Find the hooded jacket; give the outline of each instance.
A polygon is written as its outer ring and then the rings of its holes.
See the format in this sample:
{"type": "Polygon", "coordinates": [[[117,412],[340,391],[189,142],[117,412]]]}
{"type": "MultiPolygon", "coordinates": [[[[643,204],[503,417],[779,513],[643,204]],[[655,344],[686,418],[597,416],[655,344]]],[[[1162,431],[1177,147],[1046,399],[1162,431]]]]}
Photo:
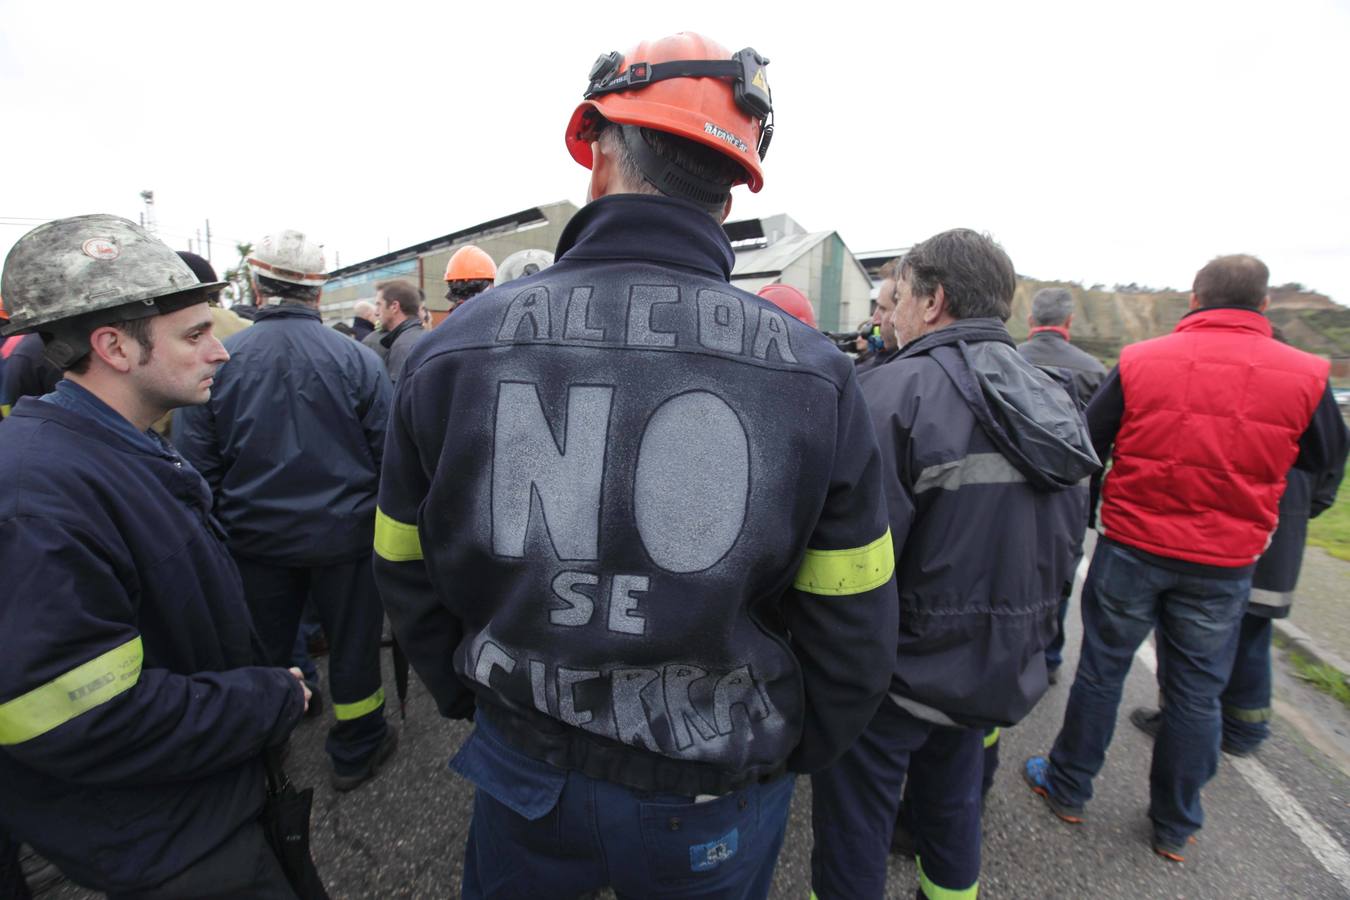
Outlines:
{"type": "Polygon", "coordinates": [[[303,692],[285,669],[255,666],[255,639],[238,572],[225,549],[207,487],[200,476],[159,438],[143,434],[78,385],[63,380],[52,400],[23,399],[0,430],[0,464],[8,474],[7,488],[0,496],[0,570],[7,574],[0,600],[0,790],[0,830],[34,846],[80,885],[115,893],[152,887],[177,874],[257,817],[264,799],[263,748],[280,744],[300,720],[303,692]]]}
{"type": "Polygon", "coordinates": [[[1062,369],[1071,379],[1079,408],[1084,410],[1108,374],[1099,360],[1072,344],[1066,335],[1066,331],[1057,326],[1053,327],[1033,327],[1029,339],[1018,345],[1017,349],[1027,360],[1038,366],[1062,369]]]}
{"type": "Polygon", "coordinates": [[[1057,606],[1072,575],[1077,547],[1086,523],[1079,484],[1100,468],[1078,409],[1060,383],[1022,358],[1003,324],[995,319],[966,319],[910,342],[892,361],[860,379],[882,451],[883,479],[894,540],[900,612],[899,642],[890,697],[913,715],[940,724],[982,727],[1015,725],[1031,708],[1048,687],[1043,650],[1055,632],[1057,606]]]}
{"type": "Polygon", "coordinates": [[[879,485],[880,457],[850,362],[825,336],[728,282],[733,256],[726,234],[707,213],[682,200],[621,194],[591,202],[566,226],[553,267],[479,295],[417,344],[399,385],[381,485],[375,570],[387,611],[407,655],[447,716],[484,715],[511,746],[531,758],[634,788],[690,796],[724,793],[782,770],[817,771],[849,747],[883,701],[895,652],[894,562],[879,485]]]}
{"type": "Polygon", "coordinates": [[[322,323],[318,310],[296,305],[261,307],[254,325],[224,341],[232,358],[218,370],[209,403],[176,412],[175,445],[209,482],[216,502],[215,511],[228,532],[230,550],[237,555],[278,565],[307,566],[346,562],[369,552],[373,533],[377,488],[392,389],[384,368],[373,354],[322,323]]]}
{"type": "Polygon", "coordinates": [[[383,335],[379,340],[380,345],[388,352],[384,361],[393,384],[397,385],[412,349],[426,334],[420,321],[416,316],[410,316],[391,331],[383,335]]]}

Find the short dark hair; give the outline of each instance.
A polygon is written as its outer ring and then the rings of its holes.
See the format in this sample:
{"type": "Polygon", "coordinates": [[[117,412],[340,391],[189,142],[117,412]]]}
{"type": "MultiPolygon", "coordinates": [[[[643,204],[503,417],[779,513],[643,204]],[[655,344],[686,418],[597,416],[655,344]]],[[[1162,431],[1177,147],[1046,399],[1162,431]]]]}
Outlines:
{"type": "Polygon", "coordinates": [[[947,310],[955,318],[996,317],[1006,322],[1011,313],[1011,305],[1016,286],[1016,274],[1012,262],[1002,247],[989,236],[969,229],[953,229],[934,236],[912,247],[903,258],[899,273],[918,297],[932,297],[940,284],[944,290],[947,310]]]}
{"type": "MultiPolygon", "coordinates": [[[[151,330],[154,316],[112,322],[109,326],[117,329],[136,341],[140,349],[138,365],[145,365],[150,362],[154,348],[151,330]]],[[[81,374],[87,373],[91,363],[92,352],[86,354],[66,367],[65,371],[81,374]]],[[[43,333],[44,344],[48,341],[48,335],[43,333]]]]}
{"type": "MultiPolygon", "coordinates": [[[[703,144],[665,132],[643,127],[635,130],[656,156],[697,178],[729,189],[739,180],[744,179],[745,173],[741,166],[725,155],[703,144]]],[[[678,193],[668,194],[646,177],[627,145],[622,127],[601,119],[596,128],[596,139],[602,143],[607,154],[615,159],[626,183],[634,192],[679,197],[678,193]]],[[[685,198],[706,206],[702,201],[685,198]]]]}
{"type": "Polygon", "coordinates": [[[484,279],[474,279],[472,280],[458,280],[447,282],[447,299],[452,299],[456,302],[462,302],[476,296],[494,286],[494,281],[484,279]]]}
{"type": "Polygon", "coordinates": [[[1239,254],[1218,257],[1209,262],[1196,275],[1192,286],[1200,307],[1235,306],[1259,310],[1268,292],[1269,271],[1266,265],[1254,256],[1239,254]]]}
{"type": "Polygon", "coordinates": [[[277,297],[284,301],[290,301],[308,304],[314,304],[320,297],[321,287],[317,286],[301,285],[272,278],[255,273],[254,277],[257,283],[260,295],[264,297],[277,297]]]}
{"type": "Polygon", "coordinates": [[[422,301],[421,290],[404,280],[393,280],[376,283],[376,292],[383,295],[383,299],[388,303],[396,303],[404,315],[414,316],[418,314],[422,301]]]}

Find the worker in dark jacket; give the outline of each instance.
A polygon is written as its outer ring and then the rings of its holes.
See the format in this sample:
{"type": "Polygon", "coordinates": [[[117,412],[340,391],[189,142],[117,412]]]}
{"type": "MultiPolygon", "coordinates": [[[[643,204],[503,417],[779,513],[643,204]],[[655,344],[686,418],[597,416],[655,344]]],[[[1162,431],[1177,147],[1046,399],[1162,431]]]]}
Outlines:
{"type": "Polygon", "coordinates": [[[178,445],[212,486],[216,511],[228,533],[229,548],[239,566],[253,619],[272,662],[290,661],[306,600],[312,601],[330,645],[329,687],[335,720],[325,745],[333,764],[332,783],[337,790],[350,790],[374,775],[396,746],[396,733],[386,726],[379,660],[383,614],[371,571],[370,545],[373,538],[378,477],[390,407],[391,384],[376,356],[322,323],[317,306],[323,281],[321,249],[295,230],[265,237],[249,262],[256,296],[277,302],[261,306],[254,325],[225,342],[233,358],[219,373],[210,403],[180,413],[178,445]]]}
{"type": "Polygon", "coordinates": [[[880,278],[871,321],[874,331],[867,344],[868,353],[857,358],[855,362],[859,373],[880,367],[895,357],[899,348],[892,320],[896,300],[897,272],[900,260],[896,259],[886,262],[879,271],[880,278]]]}
{"type": "Polygon", "coordinates": [[[1062,728],[1049,755],[1029,758],[1023,777],[1062,821],[1081,823],[1115,726],[1123,683],[1139,644],[1157,627],[1164,714],[1149,775],[1154,852],[1180,863],[1204,820],[1199,791],[1217,771],[1221,729],[1221,695],[1231,673],[1253,571],[1278,522],[1278,507],[1290,466],[1317,473],[1344,465],[1347,435],[1328,382],[1330,362],[1275,341],[1266,316],[1268,268],[1253,256],[1217,257],[1196,273],[1189,312],[1171,334],[1128,346],[1088,407],[1087,418],[1096,452],[1115,461],[1103,489],[1102,530],[1081,595],[1085,637],[1062,728]]]}
{"type": "Polygon", "coordinates": [[[425,335],[420,315],[422,304],[421,291],[406,281],[396,280],[381,283],[376,286],[376,309],[383,333],[380,342],[387,352],[385,363],[393,385],[397,385],[411,350],[425,335]]]}
{"type": "Polygon", "coordinates": [[[1094,357],[1070,343],[1070,332],[1074,308],[1073,293],[1066,288],[1042,288],[1033,297],[1029,322],[1030,330],[1028,340],[1018,345],[1019,352],[1029,361],[1039,366],[1063,369],[1071,375],[1080,408],[1085,408],[1108,374],[1105,367],[1094,357]]]}
{"type": "Polygon", "coordinates": [[[895,359],[862,377],[862,387],[882,451],[882,476],[894,542],[900,630],[888,701],[883,703],[861,738],[832,767],[812,777],[813,825],[812,888],[820,899],[884,897],[887,853],[907,774],[911,785],[911,815],[923,895],[932,898],[974,896],[979,886],[982,749],[989,729],[1014,724],[1027,714],[1047,688],[1044,655],[1064,583],[1072,578],[1073,547],[1083,531],[1082,504],[1072,488],[1100,467],[1073,399],[1054,379],[1019,356],[1005,326],[1017,281],[1011,261],[997,243],[972,231],[958,228],[913,246],[899,265],[893,325],[901,349],[895,359]]]}
{"type": "Polygon", "coordinates": [[[566,133],[572,155],[591,169],[590,197],[561,235],[553,267],[478,295],[417,344],[399,385],[383,474],[376,539],[379,582],[399,640],[446,716],[474,719],[476,728],[451,765],[478,787],[462,879],[465,896],[574,897],[609,885],[625,896],[765,897],[783,837],[795,773],[819,770],[850,746],[884,696],[897,643],[893,564],[874,435],[850,363],[825,336],[728,282],[734,255],[721,223],[735,183],[762,184],[760,156],[769,103],[764,60],[749,48],[735,55],[696,34],[684,33],[603,57],[566,133]]]}
{"type": "MultiPolygon", "coordinates": [[[[1085,410],[1089,401],[1106,376],[1106,370],[1098,360],[1070,343],[1070,330],[1073,313],[1073,294],[1065,288],[1043,288],[1033,296],[1029,319],[1030,335],[1028,340],[1018,345],[1018,350],[1029,362],[1045,368],[1058,370],[1071,381],[1073,394],[1080,410],[1085,410]]],[[[1059,669],[1062,664],[1065,639],[1064,624],[1073,587],[1072,578],[1066,585],[1058,613],[1056,634],[1046,649],[1046,663],[1050,683],[1057,683],[1059,669]]],[[[1089,491],[1087,484],[1078,487],[1084,509],[1084,533],[1088,517],[1089,491]]],[[[1084,534],[1080,532],[1074,564],[1075,571],[1082,556],[1084,534]]]]}
{"type": "Polygon", "coordinates": [[[363,342],[375,330],[377,319],[377,312],[374,304],[367,300],[362,300],[355,304],[353,317],[351,325],[353,336],[358,342],[363,342]]]}
{"type": "Polygon", "coordinates": [[[0,352],[8,351],[5,357],[3,381],[0,381],[0,409],[10,409],[23,397],[39,397],[51,392],[62,377],[62,371],[45,357],[43,340],[36,333],[11,337],[15,342],[0,352]]]}
{"type": "Polygon", "coordinates": [[[0,566],[7,580],[0,598],[0,782],[0,830],[33,846],[74,881],[114,898],[295,898],[257,822],[264,799],[263,751],[283,743],[302,715],[308,696],[298,673],[259,664],[240,580],[211,511],[210,492],[200,475],[148,427],[170,407],[203,403],[227,354],[213,335],[207,292],[178,255],[129,221],[98,214],[50,222],[20,239],[6,259],[2,287],[16,330],[40,329],[49,358],[67,373],[52,394],[22,400],[0,430],[0,465],[10,478],[0,503],[0,566]]]}

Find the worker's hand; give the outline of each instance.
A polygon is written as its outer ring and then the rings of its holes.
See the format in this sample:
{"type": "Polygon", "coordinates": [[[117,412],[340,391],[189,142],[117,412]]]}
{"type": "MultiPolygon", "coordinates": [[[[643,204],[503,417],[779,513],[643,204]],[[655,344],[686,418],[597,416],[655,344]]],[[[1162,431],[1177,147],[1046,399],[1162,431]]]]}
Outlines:
{"type": "Polygon", "coordinates": [[[304,712],[307,712],[311,700],[312,692],[305,682],[304,676],[300,669],[296,667],[291,667],[287,670],[301,685],[304,697],[304,712]]]}

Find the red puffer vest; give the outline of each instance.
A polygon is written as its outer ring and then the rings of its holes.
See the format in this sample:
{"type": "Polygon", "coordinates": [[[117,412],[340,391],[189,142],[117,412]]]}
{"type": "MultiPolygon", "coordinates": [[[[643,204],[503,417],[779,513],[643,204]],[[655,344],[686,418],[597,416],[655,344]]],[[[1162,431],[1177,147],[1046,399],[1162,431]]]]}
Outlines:
{"type": "Polygon", "coordinates": [[[1219,567],[1242,567],[1255,562],[1277,524],[1279,500],[1287,473],[1298,455],[1298,442],[1326,388],[1330,362],[1272,340],[1270,322],[1257,311],[1219,307],[1186,315],[1172,334],[1123,348],[1119,366],[1125,409],[1113,451],[1114,463],[1103,492],[1102,520],[1106,537],[1157,555],[1219,567]]]}

